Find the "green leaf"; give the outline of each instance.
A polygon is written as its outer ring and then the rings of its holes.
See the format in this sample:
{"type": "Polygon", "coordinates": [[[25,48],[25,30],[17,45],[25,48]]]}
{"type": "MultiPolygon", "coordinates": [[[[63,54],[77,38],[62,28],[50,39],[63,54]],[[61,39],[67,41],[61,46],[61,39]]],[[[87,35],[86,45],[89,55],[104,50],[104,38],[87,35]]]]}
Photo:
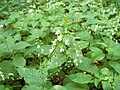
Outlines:
{"type": "Polygon", "coordinates": [[[72,47],[68,48],[66,54],[67,52],[67,54],[71,59],[75,59],[79,57],[80,56],[82,56],[82,52],[80,47],[78,46],[74,47],[72,47]],[[77,57],[77,55],[78,55],[78,56],[77,57]]]}
{"type": "Polygon", "coordinates": [[[91,65],[91,60],[85,57],[81,59],[82,61],[82,63],[78,63],[78,64],[77,68],[84,71],[96,74],[100,73],[99,72],[99,71],[98,67],[93,65],[92,63],[91,65]]]}
{"type": "Polygon", "coordinates": [[[61,66],[66,60],[66,59],[65,55],[61,54],[57,54],[57,55],[52,57],[50,60],[49,62],[48,60],[49,69],[51,69],[61,66]]]}
{"type": "Polygon", "coordinates": [[[103,54],[102,50],[96,47],[90,47],[90,49],[91,51],[87,53],[87,56],[91,58],[93,62],[102,60],[105,56],[105,54],[103,54]]]}
{"type": "Polygon", "coordinates": [[[20,33],[18,33],[14,36],[14,40],[17,41],[21,41],[21,37],[20,33]]]}
{"type": "Polygon", "coordinates": [[[116,77],[118,78],[115,78],[115,90],[120,90],[120,77],[116,77]]]}
{"type": "Polygon", "coordinates": [[[35,39],[40,37],[43,38],[47,35],[49,34],[49,30],[50,29],[46,28],[42,27],[44,28],[34,30],[34,29],[29,32],[33,35],[30,35],[27,39],[27,41],[31,41],[35,39]]]}
{"type": "MultiPolygon", "coordinates": [[[[74,44],[75,40],[73,35],[68,34],[63,36],[63,40],[65,44],[65,45],[70,46],[74,44]]],[[[55,32],[56,32],[56,31],[55,30],[55,32]]]]}
{"type": "Polygon", "coordinates": [[[47,87],[45,88],[50,89],[52,86],[52,82],[51,81],[47,81],[44,85],[44,87],[47,87]]]}
{"type": "Polygon", "coordinates": [[[12,60],[6,60],[0,63],[0,69],[1,67],[0,71],[3,72],[4,78],[5,79],[9,77],[9,74],[13,74],[15,77],[17,75],[17,71],[16,71],[14,66],[12,62],[10,61],[12,60]]]}
{"type": "Polygon", "coordinates": [[[82,85],[75,83],[69,83],[65,85],[65,88],[68,90],[89,90],[89,89],[88,85],[82,85]]]}
{"type": "Polygon", "coordinates": [[[118,47],[107,48],[108,53],[107,56],[109,59],[114,60],[119,60],[120,58],[120,48],[118,44],[118,47]]]}
{"type": "Polygon", "coordinates": [[[99,79],[94,79],[94,86],[95,84],[96,88],[101,80],[99,79]]]}
{"type": "Polygon", "coordinates": [[[44,18],[41,22],[41,26],[45,27],[49,26],[49,22],[47,22],[44,18]]]}
{"type": "Polygon", "coordinates": [[[15,46],[15,41],[13,37],[12,36],[8,36],[6,40],[6,41],[5,45],[8,50],[12,52],[14,50],[15,46]]]}
{"type": "Polygon", "coordinates": [[[93,36],[89,33],[85,31],[86,32],[80,32],[76,33],[76,36],[80,38],[82,40],[89,41],[87,42],[92,42],[93,40],[93,36]]]}
{"type": "Polygon", "coordinates": [[[43,69],[43,71],[36,70],[35,68],[20,68],[16,69],[18,70],[20,76],[25,78],[23,79],[25,80],[27,84],[31,85],[40,86],[44,84],[47,80],[47,73],[45,73],[43,69]]]}
{"type": "Polygon", "coordinates": [[[16,44],[14,48],[17,50],[24,49],[29,46],[30,46],[30,44],[26,42],[22,41],[17,43],[16,44]]]}
{"type": "Polygon", "coordinates": [[[41,87],[36,86],[32,85],[28,86],[29,85],[25,85],[22,89],[23,90],[46,90],[41,87]]]}
{"type": "Polygon", "coordinates": [[[63,86],[59,85],[55,85],[49,90],[68,90],[63,86]]]}
{"type": "Polygon", "coordinates": [[[41,48],[41,54],[45,55],[49,55],[50,53],[49,49],[50,50],[51,49],[51,45],[43,45],[39,48],[41,48]]]}
{"type": "Polygon", "coordinates": [[[102,74],[105,75],[109,75],[109,73],[110,73],[108,68],[102,68],[101,71],[102,74]]]}
{"type": "Polygon", "coordinates": [[[72,74],[67,76],[68,78],[77,83],[85,84],[91,82],[92,78],[92,76],[88,74],[78,73],[74,74],[72,74]]]}
{"type": "Polygon", "coordinates": [[[119,73],[120,75],[120,63],[115,61],[110,61],[109,64],[111,67],[115,69],[115,71],[119,73]]]}
{"type": "Polygon", "coordinates": [[[113,90],[112,86],[111,86],[110,82],[106,81],[102,81],[102,86],[104,90],[113,90]]]}
{"type": "Polygon", "coordinates": [[[0,90],[5,90],[5,89],[4,85],[0,85],[0,90]]]}
{"type": "Polygon", "coordinates": [[[26,62],[27,61],[23,58],[25,57],[16,57],[13,59],[13,63],[15,66],[20,68],[25,66],[26,62]]]}

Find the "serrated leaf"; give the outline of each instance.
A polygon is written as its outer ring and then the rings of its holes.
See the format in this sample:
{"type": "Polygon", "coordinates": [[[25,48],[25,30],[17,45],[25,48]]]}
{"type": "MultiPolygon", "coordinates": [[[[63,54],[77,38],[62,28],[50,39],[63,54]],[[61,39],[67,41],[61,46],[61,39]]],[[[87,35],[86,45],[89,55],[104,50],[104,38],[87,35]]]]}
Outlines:
{"type": "Polygon", "coordinates": [[[92,76],[88,74],[78,73],[74,74],[72,74],[67,76],[68,78],[77,83],[85,84],[91,82],[92,78],[92,76]]]}
{"type": "Polygon", "coordinates": [[[26,64],[26,59],[25,61],[24,57],[17,57],[13,59],[13,63],[15,66],[20,68],[25,66],[26,64]]]}

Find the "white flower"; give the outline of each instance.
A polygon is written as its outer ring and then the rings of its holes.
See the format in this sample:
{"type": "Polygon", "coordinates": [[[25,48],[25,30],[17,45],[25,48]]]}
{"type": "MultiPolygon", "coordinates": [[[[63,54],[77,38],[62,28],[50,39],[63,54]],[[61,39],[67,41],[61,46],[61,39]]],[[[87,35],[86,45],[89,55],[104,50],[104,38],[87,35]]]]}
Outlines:
{"type": "Polygon", "coordinates": [[[75,59],[74,62],[75,64],[77,61],[77,59],[75,59]]]}
{"type": "Polygon", "coordinates": [[[52,41],[52,44],[53,46],[57,44],[56,43],[55,41],[52,41]]]}
{"type": "Polygon", "coordinates": [[[37,48],[40,48],[40,45],[37,45],[37,48]]]}
{"type": "Polygon", "coordinates": [[[0,77],[1,75],[3,82],[5,79],[3,73],[3,72],[0,71],[0,77]]]}
{"type": "Polygon", "coordinates": [[[76,63],[76,66],[78,66],[78,63],[76,63]]]}
{"type": "Polygon", "coordinates": [[[33,11],[33,9],[29,9],[29,11],[27,12],[32,13],[33,11]]]}
{"type": "Polygon", "coordinates": [[[73,43],[74,46],[77,46],[75,45],[77,44],[73,43]]]}
{"type": "Polygon", "coordinates": [[[94,31],[97,31],[98,25],[96,25],[94,31]]]}
{"type": "Polygon", "coordinates": [[[4,27],[2,26],[4,25],[0,25],[0,28],[4,27]]]}
{"type": "Polygon", "coordinates": [[[32,1],[30,0],[25,1],[28,3],[29,3],[32,1]]]}
{"type": "Polygon", "coordinates": [[[80,64],[81,63],[84,61],[80,60],[80,64]]]}
{"type": "Polygon", "coordinates": [[[56,62],[55,64],[57,65],[59,63],[56,62]]]}
{"type": "Polygon", "coordinates": [[[41,49],[41,53],[45,52],[44,51],[44,49],[41,49]]]}
{"type": "Polygon", "coordinates": [[[54,49],[53,48],[49,50],[49,53],[52,53],[54,49]]]}
{"type": "Polygon", "coordinates": [[[65,44],[65,45],[69,45],[70,44],[68,39],[67,41],[66,39],[65,44]]]}
{"type": "Polygon", "coordinates": [[[55,34],[55,35],[59,35],[61,31],[58,29],[55,34]]]}
{"type": "Polygon", "coordinates": [[[77,52],[77,57],[79,57],[79,54],[77,52]]]}
{"type": "Polygon", "coordinates": [[[38,57],[40,57],[40,54],[38,54],[38,57]]]}
{"type": "Polygon", "coordinates": [[[57,40],[62,41],[62,35],[61,35],[57,37],[57,40]]]}
{"type": "Polygon", "coordinates": [[[60,52],[64,52],[64,49],[62,48],[61,47],[60,52]]]}
{"type": "Polygon", "coordinates": [[[120,20],[118,19],[117,20],[118,23],[120,20]]]}
{"type": "Polygon", "coordinates": [[[14,76],[14,74],[13,73],[9,73],[9,76],[14,76]]]}
{"type": "Polygon", "coordinates": [[[68,63],[71,63],[73,61],[68,61],[68,63]]]}

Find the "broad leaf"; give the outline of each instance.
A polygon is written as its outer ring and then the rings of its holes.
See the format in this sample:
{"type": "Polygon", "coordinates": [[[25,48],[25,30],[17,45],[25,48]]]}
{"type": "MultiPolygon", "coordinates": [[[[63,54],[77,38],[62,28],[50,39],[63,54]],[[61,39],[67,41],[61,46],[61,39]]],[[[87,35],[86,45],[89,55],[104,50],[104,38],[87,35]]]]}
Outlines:
{"type": "Polygon", "coordinates": [[[63,86],[59,85],[55,85],[49,90],[68,90],[63,86]]]}
{"type": "Polygon", "coordinates": [[[32,85],[29,86],[27,85],[23,87],[22,90],[46,90],[41,87],[36,86],[32,85]]]}
{"type": "Polygon", "coordinates": [[[96,74],[99,74],[99,70],[97,66],[95,66],[91,63],[90,59],[83,57],[85,58],[80,59],[82,60],[82,63],[79,63],[77,67],[78,69],[88,72],[96,74]]]}
{"type": "Polygon", "coordinates": [[[17,43],[16,42],[15,49],[18,50],[24,49],[29,46],[30,46],[30,44],[26,42],[22,41],[21,41],[17,43]]]}
{"type": "Polygon", "coordinates": [[[120,63],[115,61],[111,61],[110,60],[109,65],[115,69],[115,71],[119,73],[120,75],[120,63]]]}
{"type": "Polygon", "coordinates": [[[23,79],[25,80],[27,84],[31,85],[40,86],[46,82],[47,78],[47,74],[42,72],[42,71],[37,70],[34,68],[20,68],[16,69],[18,70],[20,76],[25,78],[23,79]]]}
{"type": "Polygon", "coordinates": [[[65,85],[65,88],[68,90],[89,90],[89,87],[86,85],[82,85],[75,83],[69,83],[65,85]]]}
{"type": "Polygon", "coordinates": [[[91,34],[87,32],[80,32],[76,33],[76,36],[83,40],[90,42],[94,41],[93,40],[93,38],[91,34]]]}
{"type": "Polygon", "coordinates": [[[111,86],[110,82],[106,81],[102,81],[102,86],[104,90],[113,90],[112,85],[111,86]]]}
{"type": "Polygon", "coordinates": [[[105,54],[103,54],[102,50],[96,47],[91,47],[90,49],[91,51],[87,53],[87,56],[90,57],[93,62],[102,60],[105,56],[105,54]]]}
{"type": "Polygon", "coordinates": [[[88,74],[80,73],[75,73],[77,74],[73,74],[66,76],[69,78],[73,81],[77,83],[79,83],[83,84],[91,82],[92,78],[92,76],[88,74]]]}
{"type": "Polygon", "coordinates": [[[57,55],[52,57],[50,60],[49,62],[48,60],[49,69],[50,69],[54,68],[59,67],[66,61],[66,57],[62,54],[57,54],[57,55]]]}
{"type": "Polygon", "coordinates": [[[9,74],[13,74],[15,77],[17,75],[17,71],[16,71],[14,66],[12,62],[10,61],[12,60],[6,60],[0,63],[0,71],[3,72],[4,78],[5,79],[9,77],[9,74]]]}
{"type": "Polygon", "coordinates": [[[26,62],[27,61],[23,58],[25,57],[17,57],[13,59],[13,63],[15,66],[20,68],[25,66],[26,62]]]}

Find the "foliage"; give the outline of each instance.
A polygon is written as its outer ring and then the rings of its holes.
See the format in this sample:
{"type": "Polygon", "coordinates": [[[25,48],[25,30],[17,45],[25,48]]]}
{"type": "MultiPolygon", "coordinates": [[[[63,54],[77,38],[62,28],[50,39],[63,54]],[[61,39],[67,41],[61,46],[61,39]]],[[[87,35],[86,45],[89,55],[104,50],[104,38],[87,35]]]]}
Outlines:
{"type": "Polygon", "coordinates": [[[119,90],[120,88],[120,43],[120,0],[1,0],[0,3],[0,90],[62,90],[119,90]]]}

